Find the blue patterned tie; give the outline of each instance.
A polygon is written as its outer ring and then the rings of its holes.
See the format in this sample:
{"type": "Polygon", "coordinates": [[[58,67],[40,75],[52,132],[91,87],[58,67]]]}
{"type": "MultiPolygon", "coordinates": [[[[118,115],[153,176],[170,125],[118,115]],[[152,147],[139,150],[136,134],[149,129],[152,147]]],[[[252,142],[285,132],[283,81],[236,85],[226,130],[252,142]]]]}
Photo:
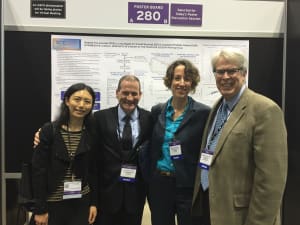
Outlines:
{"type": "MultiPolygon", "coordinates": [[[[225,122],[226,122],[228,114],[227,113],[227,109],[228,107],[226,103],[223,103],[218,112],[217,117],[214,128],[214,130],[211,136],[209,143],[209,151],[215,152],[213,151],[215,150],[220,134],[225,122]]],[[[204,169],[202,169],[201,172],[201,184],[204,191],[208,189],[209,184],[208,175],[209,171],[204,169]]]]}

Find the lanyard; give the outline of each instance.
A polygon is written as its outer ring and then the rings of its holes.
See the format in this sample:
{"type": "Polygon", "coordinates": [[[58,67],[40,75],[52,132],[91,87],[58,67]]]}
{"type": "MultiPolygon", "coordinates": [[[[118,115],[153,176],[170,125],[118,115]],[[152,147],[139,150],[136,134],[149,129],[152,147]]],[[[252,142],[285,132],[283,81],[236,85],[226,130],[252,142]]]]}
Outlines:
{"type": "Polygon", "coordinates": [[[212,133],[209,141],[207,146],[208,150],[211,145],[214,140],[215,142],[216,137],[217,138],[223,127],[227,121],[232,111],[229,112],[229,113],[224,120],[224,122],[223,120],[219,127],[216,127],[216,120],[215,123],[214,129],[212,133]]]}
{"type": "MultiPolygon", "coordinates": [[[[71,138],[70,134],[69,125],[67,125],[67,131],[68,143],[67,147],[68,145],[68,149],[67,149],[69,154],[70,160],[69,168],[70,168],[72,174],[71,177],[72,175],[72,180],[76,179],[75,178],[75,175],[73,170],[74,160],[75,162],[75,158],[76,148],[74,152],[71,151],[71,138]]],[[[82,135],[83,127],[82,125],[81,131],[81,135],[82,135]]]]}

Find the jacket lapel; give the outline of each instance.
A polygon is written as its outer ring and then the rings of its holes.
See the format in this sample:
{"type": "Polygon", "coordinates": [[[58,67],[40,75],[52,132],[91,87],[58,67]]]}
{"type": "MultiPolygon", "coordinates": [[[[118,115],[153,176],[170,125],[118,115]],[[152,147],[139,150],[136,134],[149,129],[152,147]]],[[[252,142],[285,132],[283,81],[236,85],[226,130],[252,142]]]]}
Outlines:
{"type": "Polygon", "coordinates": [[[144,136],[148,128],[147,125],[147,118],[145,118],[145,114],[138,108],[139,114],[139,121],[140,131],[138,136],[138,140],[133,149],[136,150],[136,149],[141,143],[144,139],[144,136]]]}
{"type": "Polygon", "coordinates": [[[165,128],[166,120],[165,121],[165,116],[167,104],[163,104],[162,108],[159,115],[158,116],[157,121],[161,127],[165,128]]]}
{"type": "MultiPolygon", "coordinates": [[[[240,99],[234,108],[234,109],[231,113],[229,118],[225,124],[220,135],[216,148],[214,152],[214,156],[212,160],[212,164],[213,163],[218,155],[222,150],[222,147],[227,138],[230,134],[232,130],[242,117],[244,115],[247,104],[248,96],[248,89],[246,89],[242,95],[240,99]]],[[[216,109],[213,111],[217,111],[217,107],[216,109]]]]}
{"type": "MultiPolygon", "coordinates": [[[[196,109],[195,108],[194,100],[192,100],[191,105],[191,110],[188,110],[177,130],[176,133],[178,132],[186,125],[193,115],[196,109]]],[[[165,118],[167,103],[163,104],[162,109],[159,115],[158,116],[158,123],[159,123],[161,127],[165,128],[166,124],[166,122],[165,118]]]]}
{"type": "Polygon", "coordinates": [[[70,160],[70,159],[67,148],[65,141],[64,141],[60,132],[57,132],[56,136],[54,136],[58,139],[54,140],[54,141],[51,147],[54,149],[53,153],[59,158],[63,160],[64,161],[69,162],[70,160]],[[58,142],[58,145],[62,144],[64,146],[61,148],[56,148],[56,146],[55,146],[58,142]]]}
{"type": "Polygon", "coordinates": [[[119,124],[118,111],[118,107],[114,107],[113,110],[111,118],[111,121],[107,124],[109,124],[110,128],[111,129],[113,130],[113,134],[112,138],[113,138],[112,142],[115,143],[120,143],[119,124]]]}
{"type": "Polygon", "coordinates": [[[112,143],[114,143],[115,147],[111,149],[111,153],[115,155],[117,157],[121,158],[121,149],[122,149],[120,140],[120,136],[118,132],[119,128],[118,119],[118,106],[111,108],[111,111],[108,111],[109,115],[106,117],[109,118],[109,122],[106,123],[108,127],[108,133],[110,133],[113,135],[108,135],[111,140],[108,140],[112,143]]]}
{"type": "Polygon", "coordinates": [[[193,99],[190,106],[192,108],[186,112],[186,114],[183,119],[176,132],[180,131],[188,122],[190,120],[194,113],[195,111],[195,107],[193,99]]]}

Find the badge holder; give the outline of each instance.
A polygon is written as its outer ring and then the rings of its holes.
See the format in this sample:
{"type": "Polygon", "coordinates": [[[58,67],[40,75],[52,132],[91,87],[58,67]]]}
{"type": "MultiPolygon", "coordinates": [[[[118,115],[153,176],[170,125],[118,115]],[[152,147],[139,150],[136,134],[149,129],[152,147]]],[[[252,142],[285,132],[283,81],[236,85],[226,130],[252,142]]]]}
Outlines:
{"type": "Polygon", "coordinates": [[[207,170],[209,170],[209,168],[211,164],[213,156],[213,152],[208,150],[209,149],[204,149],[201,154],[200,160],[198,165],[199,165],[200,168],[207,170]]]}
{"type": "Polygon", "coordinates": [[[66,181],[64,182],[63,199],[68,199],[81,198],[82,196],[81,192],[82,188],[82,184],[81,180],[72,180],[70,181],[66,181]]]}
{"type": "Polygon", "coordinates": [[[123,164],[121,168],[121,170],[119,180],[123,182],[128,182],[132,183],[135,182],[136,175],[137,169],[138,168],[134,165],[123,164]]]}
{"type": "Polygon", "coordinates": [[[169,145],[169,150],[171,159],[175,160],[182,159],[183,157],[182,153],[181,148],[180,142],[175,140],[175,141],[170,142],[169,145]]]}

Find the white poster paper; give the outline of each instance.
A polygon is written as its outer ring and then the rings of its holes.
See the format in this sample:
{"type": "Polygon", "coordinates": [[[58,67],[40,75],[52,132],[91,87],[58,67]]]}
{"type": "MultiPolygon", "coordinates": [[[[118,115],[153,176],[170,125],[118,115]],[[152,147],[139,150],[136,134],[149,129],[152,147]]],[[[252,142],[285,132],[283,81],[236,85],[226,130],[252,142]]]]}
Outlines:
{"type": "Polygon", "coordinates": [[[115,93],[119,78],[124,75],[129,74],[133,74],[139,77],[143,94],[139,105],[144,108],[150,110],[152,105],[162,102],[166,102],[172,93],[164,86],[163,81],[167,67],[175,60],[184,58],[190,60],[199,70],[201,79],[195,93],[190,96],[196,100],[211,106],[220,95],[215,85],[215,81],[210,62],[212,54],[219,49],[226,47],[233,47],[240,48],[249,59],[249,41],[245,40],[227,40],[195,39],[153,38],[127,37],[87,36],[72,36],[52,35],[51,39],[52,77],[52,119],[54,119],[59,107],[64,91],[71,85],[79,82],[83,82],[93,87],[97,94],[96,104],[94,110],[103,109],[117,105],[117,101],[115,93]]]}

